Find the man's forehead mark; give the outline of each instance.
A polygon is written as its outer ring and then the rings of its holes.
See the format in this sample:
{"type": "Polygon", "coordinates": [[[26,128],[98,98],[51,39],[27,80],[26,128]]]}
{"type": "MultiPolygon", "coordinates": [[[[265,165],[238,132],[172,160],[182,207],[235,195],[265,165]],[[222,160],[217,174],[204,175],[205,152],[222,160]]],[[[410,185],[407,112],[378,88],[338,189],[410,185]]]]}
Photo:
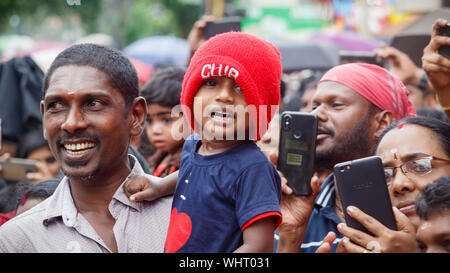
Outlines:
{"type": "Polygon", "coordinates": [[[71,91],[67,93],[71,99],[73,99],[75,95],[75,92],[73,91],[71,91]]]}
{"type": "Polygon", "coordinates": [[[403,128],[405,124],[403,123],[399,125],[398,125],[397,129],[399,129],[399,130],[403,128]]]}

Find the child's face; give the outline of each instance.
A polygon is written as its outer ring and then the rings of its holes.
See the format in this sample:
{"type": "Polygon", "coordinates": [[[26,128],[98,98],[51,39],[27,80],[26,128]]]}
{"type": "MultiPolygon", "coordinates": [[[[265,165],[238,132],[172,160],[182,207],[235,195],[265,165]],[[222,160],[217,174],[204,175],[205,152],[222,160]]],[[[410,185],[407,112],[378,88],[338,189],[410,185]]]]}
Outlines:
{"type": "Polygon", "coordinates": [[[182,123],[177,121],[183,116],[177,117],[171,117],[171,107],[165,107],[158,104],[148,104],[147,107],[148,110],[146,126],[147,126],[146,130],[148,138],[151,144],[157,149],[164,152],[175,152],[179,146],[183,143],[183,139],[179,140],[175,139],[172,135],[173,131],[171,130],[179,130],[182,128],[173,128],[173,126],[181,127],[182,123]]]}
{"type": "Polygon", "coordinates": [[[233,79],[222,77],[214,77],[204,81],[194,98],[194,117],[197,128],[201,129],[201,135],[203,139],[210,140],[245,140],[248,135],[249,125],[249,116],[246,103],[244,97],[240,88],[233,79]]]}

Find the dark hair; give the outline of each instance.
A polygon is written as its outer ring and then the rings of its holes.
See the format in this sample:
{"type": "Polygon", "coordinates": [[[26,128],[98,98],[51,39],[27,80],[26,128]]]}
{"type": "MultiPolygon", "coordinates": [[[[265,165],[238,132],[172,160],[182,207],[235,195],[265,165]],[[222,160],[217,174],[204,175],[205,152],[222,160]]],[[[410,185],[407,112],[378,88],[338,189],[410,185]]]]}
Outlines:
{"type": "Polygon", "coordinates": [[[93,44],[77,44],[66,49],[57,56],[50,67],[44,78],[43,91],[44,96],[49,86],[49,81],[54,71],[60,67],[69,65],[84,66],[89,66],[97,69],[105,73],[108,78],[108,82],[112,88],[117,89],[123,96],[125,100],[127,109],[135,98],[139,95],[138,79],[136,71],[130,60],[117,50],[102,46],[93,44]]]}
{"type": "Polygon", "coordinates": [[[186,70],[180,67],[166,67],[157,70],[152,76],[149,82],[148,82],[142,87],[141,94],[146,100],[148,104],[152,103],[160,105],[166,107],[172,107],[180,104],[180,96],[182,88],[182,84],[183,80],[186,70]]]}
{"type": "Polygon", "coordinates": [[[415,207],[417,215],[422,219],[426,219],[434,212],[444,209],[450,210],[450,175],[446,175],[436,180],[432,183],[428,184],[422,194],[416,199],[415,203],[415,207]]]}
{"type": "Polygon", "coordinates": [[[18,145],[17,156],[21,158],[27,158],[28,155],[35,150],[36,150],[42,147],[49,147],[48,144],[47,140],[45,140],[43,136],[43,132],[42,128],[38,128],[28,132],[24,135],[19,137],[19,141],[18,145]]]}
{"type": "Polygon", "coordinates": [[[402,124],[411,124],[421,126],[426,128],[436,133],[438,137],[443,150],[447,153],[445,154],[450,157],[450,126],[449,124],[433,118],[423,117],[412,117],[408,118],[405,118],[390,124],[382,133],[378,139],[377,144],[375,150],[377,150],[381,140],[388,132],[402,124]]]}
{"type": "Polygon", "coordinates": [[[29,197],[36,197],[45,199],[52,195],[56,189],[60,182],[60,180],[58,179],[50,179],[39,183],[33,186],[26,194],[29,197]]]}
{"type": "Polygon", "coordinates": [[[417,115],[420,116],[426,117],[433,118],[440,120],[444,122],[448,122],[447,116],[446,116],[445,112],[439,109],[436,109],[427,107],[423,107],[416,110],[417,115]]]}

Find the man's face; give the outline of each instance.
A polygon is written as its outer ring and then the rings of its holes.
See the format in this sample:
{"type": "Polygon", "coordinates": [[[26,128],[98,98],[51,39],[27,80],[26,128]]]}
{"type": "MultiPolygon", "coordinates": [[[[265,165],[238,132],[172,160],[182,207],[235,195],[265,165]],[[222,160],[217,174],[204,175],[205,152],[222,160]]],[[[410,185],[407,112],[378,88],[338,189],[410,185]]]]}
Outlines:
{"type": "Polygon", "coordinates": [[[420,225],[417,231],[417,240],[422,251],[428,253],[450,253],[450,210],[446,209],[442,209],[442,210],[431,213],[427,220],[421,220],[420,225]]]}
{"type": "Polygon", "coordinates": [[[97,175],[113,175],[115,171],[122,170],[128,160],[126,156],[130,137],[130,112],[126,115],[126,108],[125,101],[120,92],[109,85],[105,74],[97,69],[87,66],[76,66],[71,65],[61,67],[55,70],[49,81],[49,85],[44,99],[41,103],[41,109],[45,131],[45,136],[56,159],[67,176],[72,179],[90,180],[97,175]]]}
{"type": "MultiPolygon", "coordinates": [[[[385,167],[397,167],[404,164],[409,161],[429,156],[433,156],[444,159],[450,160],[444,151],[437,135],[432,131],[427,128],[421,126],[410,124],[406,124],[390,131],[382,138],[377,148],[376,155],[380,156],[385,167]]],[[[393,207],[394,205],[407,216],[417,228],[420,220],[415,211],[414,202],[417,197],[425,188],[430,183],[442,176],[450,174],[450,165],[437,161],[432,161],[432,171],[426,175],[420,176],[415,175],[411,172],[404,174],[399,168],[395,169],[393,178],[388,187],[393,207]]]]}
{"type": "Polygon", "coordinates": [[[372,121],[368,113],[370,103],[363,97],[356,92],[344,85],[329,81],[318,84],[318,88],[313,98],[313,113],[317,114],[319,120],[318,125],[318,132],[316,146],[316,163],[320,166],[330,169],[336,164],[344,161],[351,160],[371,155],[375,139],[372,129],[372,121]]]}

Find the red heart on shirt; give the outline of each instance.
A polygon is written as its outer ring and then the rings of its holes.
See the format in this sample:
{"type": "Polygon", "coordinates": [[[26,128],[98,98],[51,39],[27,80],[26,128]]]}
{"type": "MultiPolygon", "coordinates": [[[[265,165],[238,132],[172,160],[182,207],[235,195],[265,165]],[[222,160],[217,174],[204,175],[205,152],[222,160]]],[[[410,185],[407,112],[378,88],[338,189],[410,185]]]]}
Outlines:
{"type": "Polygon", "coordinates": [[[168,232],[165,244],[165,253],[174,253],[178,251],[186,243],[189,238],[191,234],[192,228],[192,223],[190,218],[187,214],[183,212],[178,214],[177,212],[177,208],[173,208],[171,215],[168,232]]]}

